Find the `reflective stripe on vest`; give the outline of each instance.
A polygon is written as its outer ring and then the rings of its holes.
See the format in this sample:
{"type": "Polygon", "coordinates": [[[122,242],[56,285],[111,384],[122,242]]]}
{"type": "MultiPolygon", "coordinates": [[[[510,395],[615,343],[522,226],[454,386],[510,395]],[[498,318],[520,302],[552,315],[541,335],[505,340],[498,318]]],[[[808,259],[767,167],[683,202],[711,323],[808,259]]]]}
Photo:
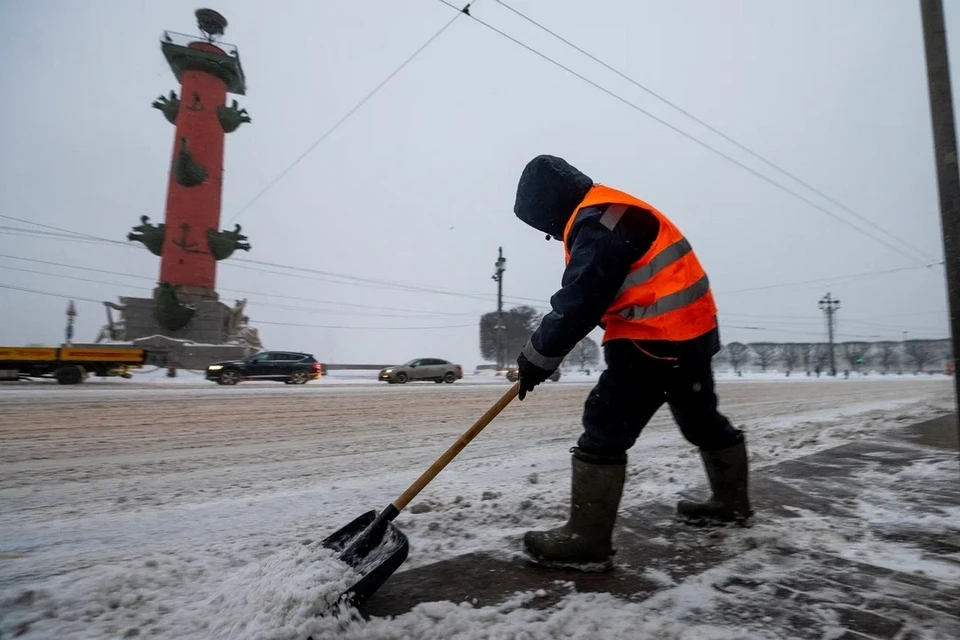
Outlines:
{"type": "Polygon", "coordinates": [[[607,207],[600,220],[601,224],[611,230],[613,230],[627,209],[627,205],[621,204],[612,204],[607,207]]]}
{"type": "Polygon", "coordinates": [[[682,341],[698,337],[716,327],[716,308],[707,277],[689,243],[677,227],[654,207],[626,193],[597,184],[588,193],[569,219],[564,232],[565,260],[570,261],[569,236],[577,216],[583,208],[605,206],[600,222],[611,231],[630,207],[647,210],[659,221],[659,232],[647,253],[634,263],[602,321],[605,326],[604,342],[617,338],[682,341]]]}
{"type": "Polygon", "coordinates": [[[616,312],[623,318],[629,320],[639,320],[659,316],[680,309],[693,303],[709,293],[709,281],[705,274],[700,280],[686,288],[661,298],[651,305],[643,306],[631,306],[616,312]]]}
{"type": "Polygon", "coordinates": [[[682,258],[693,250],[686,238],[681,238],[680,240],[669,246],[656,256],[647,264],[629,273],[625,279],[623,284],[618,292],[617,297],[623,294],[627,289],[644,284],[665,268],[682,258]]]}

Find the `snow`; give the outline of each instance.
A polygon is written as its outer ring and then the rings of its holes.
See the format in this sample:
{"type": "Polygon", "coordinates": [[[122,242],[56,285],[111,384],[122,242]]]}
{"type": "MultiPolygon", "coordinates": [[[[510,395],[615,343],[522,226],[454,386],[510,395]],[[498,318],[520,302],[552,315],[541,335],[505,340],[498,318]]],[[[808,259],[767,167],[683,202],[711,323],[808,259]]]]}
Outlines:
{"type": "MultiPolygon", "coordinates": [[[[374,638],[388,640],[414,638],[455,638],[464,640],[498,638],[533,640],[600,638],[726,639],[744,637],[742,632],[676,619],[677,613],[705,607],[711,597],[709,591],[700,584],[682,587],[668,599],[654,598],[643,603],[635,603],[601,593],[572,594],[562,599],[556,606],[543,610],[523,608],[524,604],[536,597],[536,593],[519,593],[498,606],[474,607],[471,603],[435,602],[418,605],[410,613],[390,619],[374,619],[368,622],[346,615],[312,621],[310,631],[314,640],[331,640],[338,637],[347,640],[374,638]]],[[[772,635],[755,634],[755,638],[776,637],[772,635]]]]}
{"type": "Polygon", "coordinates": [[[48,631],[59,637],[131,637],[149,632],[156,637],[239,637],[255,639],[302,637],[305,623],[332,608],[342,592],[357,580],[355,572],[335,558],[332,551],[316,545],[297,544],[268,553],[252,563],[238,558],[224,559],[202,553],[156,553],[115,565],[105,565],[94,572],[57,576],[41,589],[23,591],[2,598],[4,637],[25,625],[41,632],[52,621],[56,625],[48,631]]]}
{"type": "MultiPolygon", "coordinates": [[[[0,638],[25,630],[23,637],[294,638],[515,638],[618,637],[697,638],[774,637],[762,628],[738,629],[702,621],[697,612],[724,606],[725,594],[713,588],[736,568],[724,565],[675,585],[667,574],[652,572],[646,577],[670,588],[640,603],[604,594],[572,592],[555,605],[542,609],[523,606],[545,593],[520,593],[494,607],[452,602],[426,603],[397,618],[364,620],[347,608],[317,618],[356,577],[318,542],[363,512],[387,505],[496,399],[508,384],[489,375],[479,384],[388,386],[334,375],[301,388],[259,382],[227,389],[197,378],[168,379],[155,373],[145,380],[97,380],[74,388],[30,382],[0,387],[0,462],[5,470],[0,485],[0,638]]],[[[525,402],[512,404],[395,521],[410,540],[410,556],[400,571],[481,549],[511,559],[524,530],[558,525],[568,513],[569,447],[575,440],[589,377],[540,386],[525,402]]],[[[720,380],[721,409],[746,431],[752,464],[757,469],[941,414],[953,406],[950,382],[935,376],[871,377],[864,379],[720,380]]],[[[882,566],[958,581],[956,567],[868,535],[867,524],[906,523],[922,528],[956,524],[960,510],[912,514],[889,499],[891,483],[945,473],[944,461],[921,460],[893,474],[870,470],[873,489],[854,505],[865,526],[853,532],[808,512],[732,534],[724,543],[748,548],[747,559],[779,544],[830,551],[853,560],[868,555],[882,566]]],[[[682,440],[667,411],[660,410],[631,452],[623,508],[665,500],[704,482],[698,452],[682,440]]]]}
{"type": "MultiPolygon", "coordinates": [[[[911,380],[946,381],[953,379],[941,373],[932,373],[896,375],[866,375],[852,374],[850,379],[809,376],[795,373],[789,377],[781,372],[744,372],[740,377],[731,371],[716,371],[717,380],[730,384],[739,383],[834,384],[838,382],[853,383],[860,381],[896,384],[911,380]]],[[[205,379],[203,370],[179,369],[176,377],[168,377],[166,367],[145,366],[141,369],[133,369],[131,379],[115,377],[90,377],[83,383],[86,387],[129,389],[155,386],[208,389],[217,387],[216,383],[205,379]]],[[[333,370],[320,379],[309,382],[306,387],[317,392],[333,387],[374,385],[387,388],[387,383],[378,380],[378,370],[333,370]]],[[[496,375],[491,370],[465,370],[463,377],[456,385],[490,384],[499,385],[509,384],[504,377],[496,375]]],[[[581,385],[592,385],[596,383],[602,370],[596,369],[588,373],[580,371],[563,371],[559,381],[543,383],[549,386],[572,384],[581,385]]],[[[241,383],[236,389],[277,389],[285,386],[278,382],[249,380],[241,383]]],[[[19,382],[21,390],[57,384],[55,380],[38,378],[19,382]]],[[[402,386],[388,385],[392,388],[412,388],[431,387],[437,383],[430,382],[409,382],[402,386]]]]}

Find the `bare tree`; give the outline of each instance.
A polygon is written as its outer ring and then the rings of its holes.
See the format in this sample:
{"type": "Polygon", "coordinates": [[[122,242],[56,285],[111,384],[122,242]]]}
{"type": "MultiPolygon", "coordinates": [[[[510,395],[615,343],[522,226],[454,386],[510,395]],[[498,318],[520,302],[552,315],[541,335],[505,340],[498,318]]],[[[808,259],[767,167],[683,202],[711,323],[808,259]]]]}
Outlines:
{"type": "Polygon", "coordinates": [[[826,368],[830,359],[830,349],[828,344],[822,343],[818,343],[814,345],[813,353],[815,365],[818,374],[826,368]]]}
{"type": "MultiPolygon", "coordinates": [[[[534,308],[527,306],[521,306],[504,311],[503,317],[504,323],[502,340],[504,351],[508,363],[517,356],[530,336],[536,329],[540,320],[540,313],[534,308]]],[[[494,311],[481,316],[479,326],[480,348],[482,357],[489,361],[497,362],[498,354],[498,313],[494,311]]]]}
{"type": "Polygon", "coordinates": [[[780,345],[772,343],[759,342],[761,343],[751,343],[747,346],[756,354],[758,363],[759,363],[763,372],[773,363],[780,349],[780,345]]]}
{"type": "Polygon", "coordinates": [[[801,361],[803,357],[803,345],[794,343],[789,343],[781,345],[781,356],[786,369],[786,375],[789,376],[792,371],[801,361]]]}
{"type": "Polygon", "coordinates": [[[932,364],[940,368],[944,372],[948,361],[953,358],[953,347],[951,339],[929,340],[930,349],[932,352],[932,364]]]}
{"type": "Polygon", "coordinates": [[[897,367],[900,361],[898,348],[900,343],[889,341],[874,343],[874,354],[873,361],[880,367],[883,374],[888,373],[893,367],[897,367]]]}
{"type": "Polygon", "coordinates": [[[842,342],[840,346],[844,358],[848,363],[850,368],[859,371],[865,356],[870,348],[870,343],[857,341],[842,342]]]}
{"type": "Polygon", "coordinates": [[[749,359],[749,349],[745,344],[737,342],[727,344],[726,349],[727,355],[732,366],[737,374],[741,373],[742,367],[749,359]]]}
{"type": "Polygon", "coordinates": [[[729,353],[726,345],[722,345],[720,350],[717,354],[713,356],[712,361],[715,366],[719,366],[730,363],[729,353]]]}
{"type": "Polygon", "coordinates": [[[566,361],[577,366],[580,371],[585,371],[590,366],[594,366],[598,364],[600,356],[600,349],[597,343],[591,338],[587,336],[579,343],[574,348],[568,356],[566,361]]]}
{"type": "Polygon", "coordinates": [[[908,340],[903,343],[903,353],[915,364],[917,372],[923,372],[925,366],[930,363],[935,359],[935,353],[930,340],[908,340]]]}
{"type": "Polygon", "coordinates": [[[942,354],[944,358],[948,358],[952,356],[953,347],[951,338],[944,338],[946,339],[931,340],[930,343],[935,352],[938,352],[942,354]]]}
{"type": "Polygon", "coordinates": [[[807,376],[810,376],[814,364],[815,356],[815,345],[811,343],[802,343],[797,345],[800,351],[804,368],[807,376]]]}

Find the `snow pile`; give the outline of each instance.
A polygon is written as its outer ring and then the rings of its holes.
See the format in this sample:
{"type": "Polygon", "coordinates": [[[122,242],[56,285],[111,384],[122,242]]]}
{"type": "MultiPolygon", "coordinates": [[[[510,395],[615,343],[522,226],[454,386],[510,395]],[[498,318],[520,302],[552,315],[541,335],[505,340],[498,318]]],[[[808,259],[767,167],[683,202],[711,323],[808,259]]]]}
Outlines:
{"type": "Polygon", "coordinates": [[[112,637],[229,638],[265,640],[303,638],[305,625],[315,616],[335,610],[340,595],[360,577],[317,542],[292,546],[252,562],[203,554],[191,555],[154,555],[145,561],[100,567],[96,574],[76,578],[66,575],[37,590],[4,590],[0,595],[0,638],[22,633],[23,637],[112,637]]]}
{"type": "Polygon", "coordinates": [[[273,554],[259,563],[249,565],[229,575],[215,593],[201,604],[200,611],[216,611],[216,615],[203,630],[208,637],[250,638],[260,640],[303,637],[305,625],[314,617],[328,613],[335,606],[340,595],[360,578],[358,574],[338,560],[333,552],[313,543],[292,551],[273,554]]]}
{"type": "Polygon", "coordinates": [[[960,503],[953,506],[929,506],[905,503],[897,493],[905,487],[917,487],[916,478],[952,478],[956,476],[956,457],[949,459],[927,460],[921,459],[896,472],[870,470],[854,475],[850,484],[866,488],[852,501],[852,513],[848,516],[826,516],[803,509],[788,506],[796,517],[786,518],[758,519],[750,529],[734,532],[725,541],[734,547],[755,549],[789,547],[810,552],[820,552],[855,562],[865,562],[894,571],[928,577],[950,584],[960,584],[960,556],[953,554],[952,560],[946,560],[904,540],[905,535],[921,541],[940,535],[955,536],[960,534],[960,503]],[[896,532],[895,536],[884,536],[888,532],[896,532]]]}
{"type": "Polygon", "coordinates": [[[960,498],[951,506],[936,506],[924,505],[922,499],[918,505],[904,505],[894,492],[897,487],[924,487],[927,479],[957,478],[957,458],[945,455],[945,459],[919,460],[893,474],[875,469],[861,475],[867,488],[856,501],[856,525],[853,535],[846,535],[845,544],[839,544],[833,552],[849,560],[863,560],[868,557],[871,563],[891,570],[928,576],[950,584],[960,584],[960,554],[952,553],[953,562],[945,562],[914,546],[907,546],[875,534],[895,530],[899,533],[909,532],[921,540],[943,535],[955,539],[960,535],[960,498]]]}
{"type": "Polygon", "coordinates": [[[699,621],[701,613],[727,597],[711,587],[723,579],[727,572],[720,570],[707,573],[667,593],[657,595],[643,602],[633,602],[602,593],[571,593],[554,606],[543,609],[525,607],[542,595],[543,591],[518,593],[501,604],[477,608],[469,602],[456,603],[445,601],[420,604],[407,613],[395,618],[363,620],[349,611],[335,617],[313,620],[308,626],[312,640],[404,640],[412,638],[438,638],[464,640],[512,639],[521,640],[553,640],[557,638],[655,638],[667,640],[731,640],[735,638],[775,638],[779,636],[759,629],[732,629],[699,621]]]}

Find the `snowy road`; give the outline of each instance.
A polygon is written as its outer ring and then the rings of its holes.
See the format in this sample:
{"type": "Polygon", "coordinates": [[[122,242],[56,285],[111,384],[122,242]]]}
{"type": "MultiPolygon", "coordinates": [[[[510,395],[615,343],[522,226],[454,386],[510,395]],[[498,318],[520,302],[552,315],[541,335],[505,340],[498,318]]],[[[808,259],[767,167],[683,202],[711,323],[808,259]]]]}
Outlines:
{"type": "MultiPolygon", "coordinates": [[[[321,538],[366,510],[388,504],[507,388],[502,384],[419,385],[402,387],[319,384],[302,387],[255,385],[227,388],[186,384],[150,385],[88,385],[66,389],[49,384],[0,387],[0,638],[24,628],[28,637],[119,637],[141,633],[164,637],[291,637],[308,610],[304,569],[294,563],[302,542],[321,538]],[[237,617],[258,618],[238,632],[237,617]]],[[[579,414],[589,386],[564,382],[542,386],[523,403],[513,403],[397,520],[412,540],[407,568],[478,549],[507,551],[522,530],[558,520],[566,510],[570,448],[579,432],[579,414]]],[[[948,410],[952,391],[947,379],[906,377],[891,379],[720,382],[721,410],[747,431],[754,466],[808,453],[948,410]]],[[[667,412],[661,409],[632,452],[624,504],[669,498],[703,480],[698,456],[679,436],[667,412]]]]}

